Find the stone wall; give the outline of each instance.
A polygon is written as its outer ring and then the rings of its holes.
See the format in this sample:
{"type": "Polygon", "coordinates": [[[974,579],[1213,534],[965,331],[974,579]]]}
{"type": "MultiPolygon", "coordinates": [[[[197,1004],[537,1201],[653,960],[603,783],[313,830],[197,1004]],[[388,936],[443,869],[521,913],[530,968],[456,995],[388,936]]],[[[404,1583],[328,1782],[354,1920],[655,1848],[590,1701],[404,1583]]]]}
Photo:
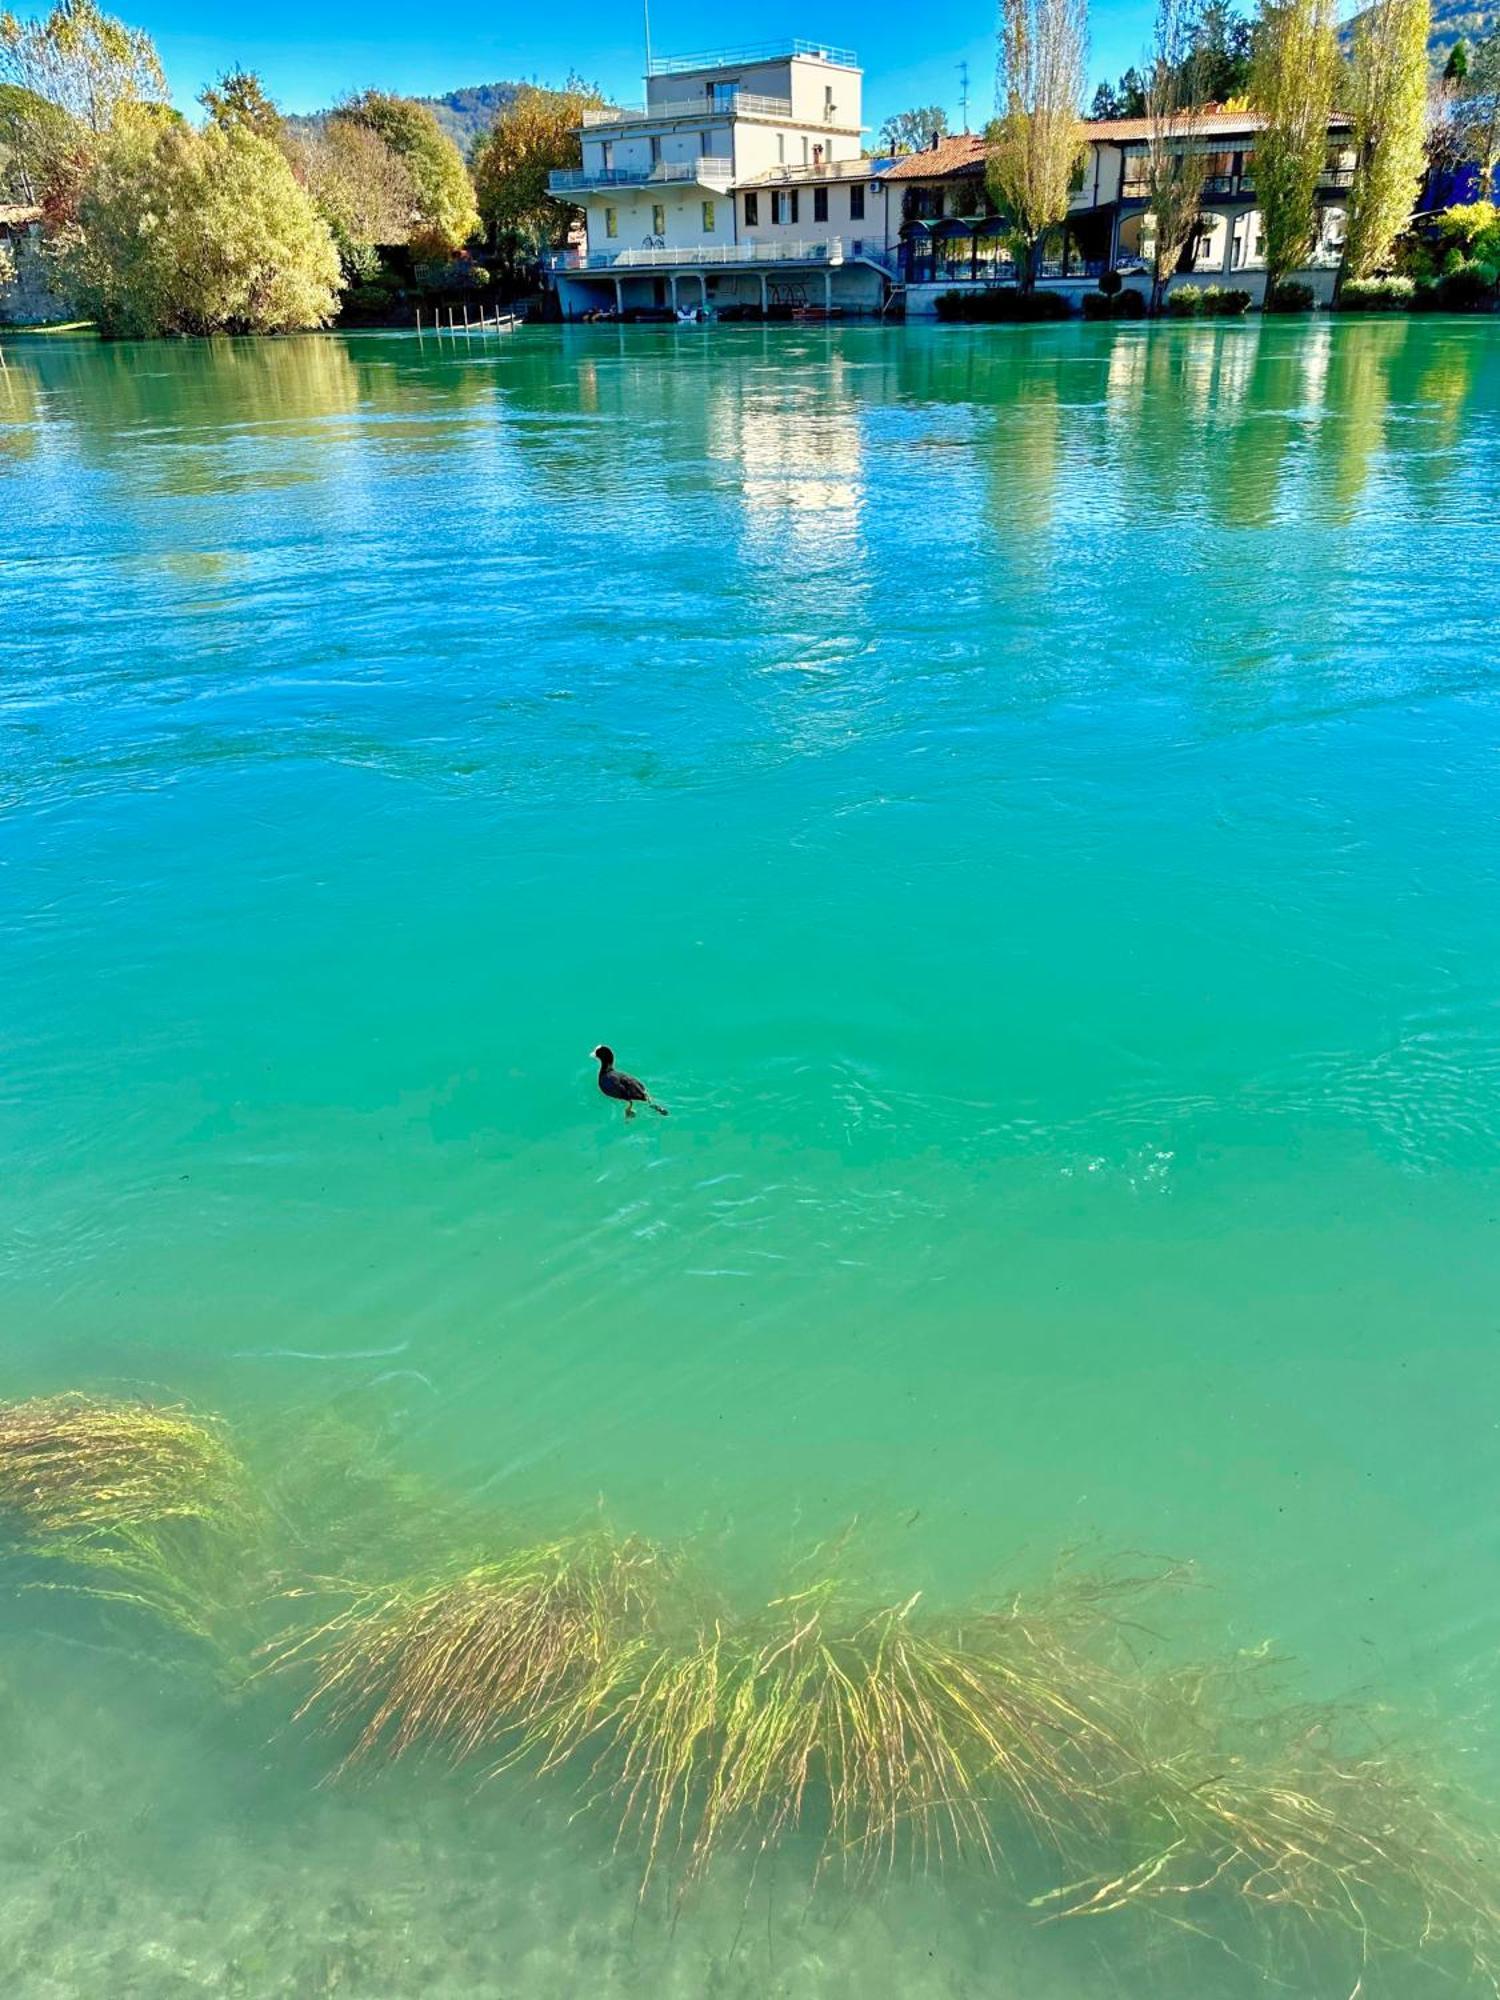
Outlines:
{"type": "Polygon", "coordinates": [[[0,239],[16,265],[16,276],[12,283],[0,287],[0,324],[49,324],[64,321],[70,316],[70,309],[52,285],[52,267],[42,248],[39,235],[25,234],[14,236],[8,234],[0,239]]]}

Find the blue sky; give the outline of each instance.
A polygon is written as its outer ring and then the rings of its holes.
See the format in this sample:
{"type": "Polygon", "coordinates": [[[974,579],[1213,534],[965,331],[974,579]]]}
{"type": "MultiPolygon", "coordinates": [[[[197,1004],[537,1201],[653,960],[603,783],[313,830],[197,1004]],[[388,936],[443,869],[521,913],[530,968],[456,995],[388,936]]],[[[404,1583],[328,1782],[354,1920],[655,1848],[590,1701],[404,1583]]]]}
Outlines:
{"type": "MultiPolygon", "coordinates": [[[[285,109],[313,110],[346,90],[379,86],[410,94],[437,94],[459,86],[512,77],[560,80],[572,66],[626,102],[641,96],[642,24],[640,0],[574,0],[553,10],[455,0],[415,12],[394,0],[262,0],[255,6],[232,7],[223,0],[106,0],[110,7],[155,36],[178,103],[188,109],[201,84],[231,64],[256,68],[285,109]]],[[[935,0],[921,9],[880,0],[861,6],[845,0],[781,0],[750,15],[728,16],[677,0],[653,0],[652,40],[658,54],[801,36],[854,47],[865,69],[865,119],[873,128],[889,113],[917,103],[942,102],[957,124],[960,61],[970,63],[971,123],[980,125],[990,110],[993,91],[993,9],[981,0],[935,0]]],[[[1149,33],[1152,0],[1097,0],[1092,17],[1091,77],[1114,73],[1138,58],[1149,33]]]]}

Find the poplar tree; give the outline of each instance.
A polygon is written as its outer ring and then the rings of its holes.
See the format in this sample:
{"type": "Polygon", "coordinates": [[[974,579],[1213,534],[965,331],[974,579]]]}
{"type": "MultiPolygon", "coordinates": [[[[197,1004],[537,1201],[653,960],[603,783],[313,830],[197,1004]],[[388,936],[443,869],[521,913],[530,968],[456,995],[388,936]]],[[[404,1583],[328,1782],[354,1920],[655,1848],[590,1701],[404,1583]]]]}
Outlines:
{"type": "Polygon", "coordinates": [[[1023,247],[1022,290],[1034,288],[1045,234],[1066,218],[1073,179],[1087,149],[1080,118],[1087,49],[1087,0],[999,0],[996,94],[997,116],[988,130],[988,184],[996,205],[1008,215],[1023,247]]]}
{"type": "Polygon", "coordinates": [[[1317,239],[1316,193],[1326,167],[1329,123],[1338,68],[1335,0],[1263,0],[1256,29],[1250,88],[1251,101],[1266,121],[1256,143],[1253,172],[1262,219],[1266,273],[1265,308],[1271,310],[1275,293],[1287,274],[1309,262],[1317,239]]]}
{"type": "Polygon", "coordinates": [[[1155,222],[1151,311],[1159,311],[1164,290],[1199,222],[1208,161],[1199,132],[1204,103],[1204,67],[1197,33],[1198,17],[1192,0],[1159,0],[1152,58],[1146,85],[1147,150],[1146,159],[1147,210],[1155,222]]]}
{"type": "Polygon", "coordinates": [[[1351,106],[1356,163],[1340,277],[1366,278],[1385,266],[1396,238],[1408,224],[1424,173],[1427,106],[1427,46],[1431,23],[1430,0],[1375,0],[1357,20],[1353,49],[1351,106]]]}

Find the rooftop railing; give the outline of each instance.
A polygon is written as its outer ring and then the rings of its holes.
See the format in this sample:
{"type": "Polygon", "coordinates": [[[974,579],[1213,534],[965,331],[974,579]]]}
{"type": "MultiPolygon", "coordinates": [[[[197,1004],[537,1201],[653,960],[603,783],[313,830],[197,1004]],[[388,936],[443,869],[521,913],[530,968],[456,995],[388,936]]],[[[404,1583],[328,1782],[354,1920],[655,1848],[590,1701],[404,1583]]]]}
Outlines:
{"type": "Polygon", "coordinates": [[[654,57],[648,63],[648,75],[668,75],[700,70],[764,63],[803,57],[847,67],[858,67],[855,51],[817,42],[799,39],[699,52],[680,56],[654,57]]]}
{"type": "Polygon", "coordinates": [[[769,117],[791,120],[792,100],[747,92],[734,92],[714,100],[706,95],[651,104],[585,110],[582,117],[583,127],[631,124],[689,118],[722,119],[726,117],[769,117]]]}
{"type": "Polygon", "coordinates": [[[703,184],[726,187],[733,177],[733,161],[718,156],[703,156],[687,161],[661,161],[636,167],[552,169],[548,177],[549,193],[568,194],[591,188],[640,187],[668,184],[703,184]]]}

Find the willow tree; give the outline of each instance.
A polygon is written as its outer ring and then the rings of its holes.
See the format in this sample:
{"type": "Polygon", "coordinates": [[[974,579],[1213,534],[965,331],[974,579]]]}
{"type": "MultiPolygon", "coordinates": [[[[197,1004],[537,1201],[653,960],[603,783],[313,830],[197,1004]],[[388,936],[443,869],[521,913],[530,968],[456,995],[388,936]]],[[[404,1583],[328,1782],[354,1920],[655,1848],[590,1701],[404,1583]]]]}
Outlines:
{"type": "Polygon", "coordinates": [[[122,110],[100,146],[79,208],[78,225],[59,264],[65,288],[107,337],[279,332],[320,326],[332,318],[338,304],[340,269],[332,238],[276,145],[242,125],[226,128],[212,121],[199,133],[174,114],[150,106],[122,110]]]}
{"type": "Polygon", "coordinates": [[[1192,0],[1159,0],[1152,57],[1146,80],[1147,151],[1146,156],[1147,211],[1155,222],[1151,311],[1159,311],[1164,291],[1199,223],[1208,162],[1201,138],[1206,69],[1198,27],[1200,15],[1192,0]]]}
{"type": "Polygon", "coordinates": [[[1427,116],[1427,45],[1431,24],[1430,0],[1376,0],[1356,19],[1351,76],[1351,108],[1356,162],[1340,278],[1373,276],[1387,261],[1396,238],[1409,222],[1424,172],[1427,116]]]}
{"type": "Polygon", "coordinates": [[[1250,88],[1251,99],[1265,121],[1254,152],[1254,179],[1262,217],[1266,273],[1265,307],[1271,309],[1275,292],[1288,273],[1310,262],[1317,238],[1316,193],[1326,167],[1329,125],[1338,70],[1335,0],[1264,0],[1256,29],[1250,88]]]}
{"type": "Polygon", "coordinates": [[[1023,247],[1022,290],[1031,290],[1035,283],[1046,233],[1066,219],[1074,176],[1087,149],[1080,118],[1087,50],[1087,0],[999,0],[996,91],[997,114],[987,133],[987,181],[992,198],[1009,219],[1023,247]]]}

